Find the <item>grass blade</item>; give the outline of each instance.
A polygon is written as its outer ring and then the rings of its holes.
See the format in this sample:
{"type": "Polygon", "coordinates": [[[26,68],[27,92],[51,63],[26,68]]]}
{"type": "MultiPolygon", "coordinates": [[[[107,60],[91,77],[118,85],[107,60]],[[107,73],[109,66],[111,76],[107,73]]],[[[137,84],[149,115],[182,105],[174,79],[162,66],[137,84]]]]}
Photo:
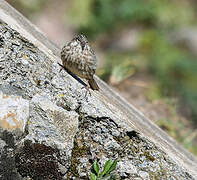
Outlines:
{"type": "Polygon", "coordinates": [[[98,162],[95,160],[93,164],[94,171],[98,174],[97,175],[98,177],[99,173],[100,170],[98,162]]]}
{"type": "Polygon", "coordinates": [[[91,180],[97,180],[97,176],[93,173],[91,171],[90,178],[91,176],[91,180]]]}
{"type": "Polygon", "coordinates": [[[108,172],[109,173],[115,170],[116,166],[118,161],[116,160],[114,160],[108,172]]]}
{"type": "Polygon", "coordinates": [[[108,172],[112,164],[112,160],[111,159],[107,161],[106,162],[104,166],[104,169],[102,173],[103,176],[105,176],[108,172]]]}

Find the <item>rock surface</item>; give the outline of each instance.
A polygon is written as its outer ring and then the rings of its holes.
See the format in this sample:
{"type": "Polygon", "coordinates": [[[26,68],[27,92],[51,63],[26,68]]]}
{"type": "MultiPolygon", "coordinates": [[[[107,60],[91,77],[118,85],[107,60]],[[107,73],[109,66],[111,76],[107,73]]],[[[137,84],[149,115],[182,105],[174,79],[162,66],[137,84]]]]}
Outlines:
{"type": "MultiPolygon", "coordinates": [[[[109,159],[117,159],[118,163],[115,172],[119,179],[186,179],[195,179],[188,169],[183,168],[180,163],[163,151],[162,147],[157,145],[144,135],[134,126],[127,124],[128,116],[117,106],[105,96],[103,92],[96,92],[90,91],[92,95],[85,96],[86,91],[81,84],[74,79],[65,71],[45,52],[40,50],[37,45],[32,43],[11,27],[2,20],[0,22],[0,179],[20,180],[35,179],[88,179],[90,174],[92,165],[94,160],[98,160],[101,166],[109,159]]],[[[134,122],[135,116],[129,116],[129,120],[134,122]]]]}
{"type": "Polygon", "coordinates": [[[0,93],[0,111],[1,109],[0,118],[0,124],[2,128],[10,130],[13,129],[19,129],[24,132],[25,128],[25,126],[29,117],[29,101],[28,101],[24,99],[19,96],[10,96],[6,95],[1,92],[0,93]]]}

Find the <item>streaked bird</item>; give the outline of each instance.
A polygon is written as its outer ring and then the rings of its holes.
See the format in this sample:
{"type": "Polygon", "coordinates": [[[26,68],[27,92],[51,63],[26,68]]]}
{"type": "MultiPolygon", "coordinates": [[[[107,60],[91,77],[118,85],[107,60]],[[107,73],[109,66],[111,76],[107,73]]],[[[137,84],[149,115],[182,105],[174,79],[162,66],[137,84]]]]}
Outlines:
{"type": "Polygon", "coordinates": [[[97,64],[97,60],[95,54],[93,50],[90,46],[86,37],[85,36],[80,34],[80,35],[75,36],[73,39],[62,48],[61,55],[62,62],[64,67],[70,71],[72,73],[82,78],[85,78],[88,82],[90,86],[91,89],[95,90],[99,90],[99,88],[96,82],[93,77],[95,73],[97,64]]]}

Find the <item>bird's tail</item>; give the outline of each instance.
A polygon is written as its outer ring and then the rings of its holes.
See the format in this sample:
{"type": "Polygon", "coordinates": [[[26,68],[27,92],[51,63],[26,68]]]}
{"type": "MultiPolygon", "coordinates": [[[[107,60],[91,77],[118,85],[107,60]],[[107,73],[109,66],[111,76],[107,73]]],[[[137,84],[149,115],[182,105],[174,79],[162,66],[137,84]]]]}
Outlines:
{"type": "Polygon", "coordinates": [[[93,78],[92,76],[92,78],[88,80],[89,86],[90,84],[91,89],[95,90],[99,90],[99,88],[96,82],[93,78]]]}

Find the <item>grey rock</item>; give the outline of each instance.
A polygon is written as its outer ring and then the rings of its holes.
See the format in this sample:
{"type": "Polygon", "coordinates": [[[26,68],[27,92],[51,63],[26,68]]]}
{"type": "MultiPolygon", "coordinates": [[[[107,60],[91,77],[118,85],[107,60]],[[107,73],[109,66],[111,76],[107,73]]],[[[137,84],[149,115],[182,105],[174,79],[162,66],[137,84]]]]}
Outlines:
{"type": "Polygon", "coordinates": [[[0,118],[0,127],[2,127],[4,129],[11,131],[16,129],[20,129],[23,133],[25,130],[25,126],[29,117],[29,101],[22,98],[18,96],[11,96],[4,94],[0,91],[0,111],[1,109],[0,118]]]}
{"type": "Polygon", "coordinates": [[[148,172],[143,171],[139,171],[138,173],[140,177],[144,180],[149,180],[150,178],[148,172]]]}
{"type": "Polygon", "coordinates": [[[30,103],[30,108],[31,110],[30,115],[30,119],[28,123],[28,130],[29,134],[25,137],[28,139],[44,142],[48,145],[57,147],[59,149],[72,149],[73,139],[78,129],[78,119],[79,115],[76,112],[72,111],[68,111],[60,107],[53,103],[46,97],[35,95],[32,99],[30,103]]]}
{"type": "Polygon", "coordinates": [[[117,168],[119,172],[124,173],[133,174],[137,174],[137,169],[132,163],[132,161],[128,160],[123,160],[117,164],[117,168]]]}

